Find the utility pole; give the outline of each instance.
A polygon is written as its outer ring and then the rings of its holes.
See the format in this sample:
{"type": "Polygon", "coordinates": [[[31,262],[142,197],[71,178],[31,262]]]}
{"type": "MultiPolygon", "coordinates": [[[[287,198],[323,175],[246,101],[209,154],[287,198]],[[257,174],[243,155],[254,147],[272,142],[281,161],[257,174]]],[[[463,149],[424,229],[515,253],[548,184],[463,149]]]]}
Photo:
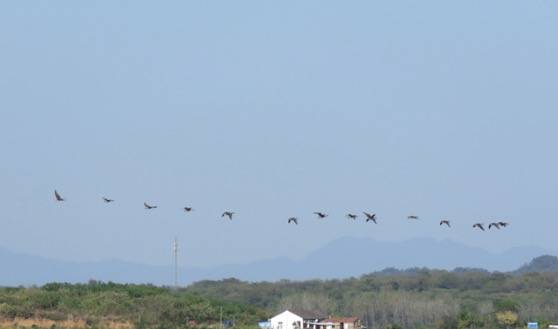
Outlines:
{"type": "Polygon", "coordinates": [[[175,289],[178,289],[178,251],[179,251],[177,238],[175,237],[173,244],[174,265],[174,285],[175,289]]]}

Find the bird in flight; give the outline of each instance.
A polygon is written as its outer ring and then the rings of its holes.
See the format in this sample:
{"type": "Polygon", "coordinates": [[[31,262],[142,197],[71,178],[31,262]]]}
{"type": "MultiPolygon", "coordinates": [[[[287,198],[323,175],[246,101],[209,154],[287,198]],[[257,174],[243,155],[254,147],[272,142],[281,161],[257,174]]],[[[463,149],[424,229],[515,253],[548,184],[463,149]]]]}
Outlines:
{"type": "Polygon", "coordinates": [[[232,220],[232,218],[235,213],[230,211],[226,211],[220,216],[223,217],[227,216],[230,219],[228,220],[232,220]]]}
{"type": "Polygon", "coordinates": [[[483,231],[485,231],[484,227],[482,223],[477,223],[473,225],[473,228],[478,228],[483,231]]]}
{"type": "Polygon", "coordinates": [[[350,213],[345,216],[348,218],[353,220],[357,220],[356,219],[358,216],[354,214],[350,213]]]}
{"type": "Polygon", "coordinates": [[[191,207],[185,207],[183,208],[185,212],[190,212],[194,209],[191,207]]]}
{"type": "Polygon", "coordinates": [[[109,198],[104,197],[102,198],[105,203],[110,203],[115,201],[113,199],[109,199],[109,198]]]}
{"type": "Polygon", "coordinates": [[[499,223],[490,223],[488,229],[489,227],[489,231],[492,227],[498,228],[496,229],[500,229],[500,227],[499,223]]]}
{"type": "Polygon", "coordinates": [[[54,192],[54,193],[56,201],[62,202],[60,201],[65,201],[65,199],[61,197],[61,196],[57,191],[56,189],[54,192]]]}
{"type": "Polygon", "coordinates": [[[328,215],[322,212],[314,212],[314,214],[318,216],[321,219],[323,219],[328,216],[328,215]]]}
{"type": "Polygon", "coordinates": [[[148,209],[149,210],[157,208],[157,206],[154,206],[147,204],[145,201],[144,204],[145,209],[148,209]]]}
{"type": "Polygon", "coordinates": [[[376,214],[374,213],[372,214],[365,212],[362,213],[366,216],[366,222],[372,221],[376,224],[377,224],[376,219],[376,214]]]}
{"type": "Polygon", "coordinates": [[[418,220],[419,218],[418,216],[414,215],[411,215],[407,216],[407,219],[411,219],[418,220]]]}
{"type": "Polygon", "coordinates": [[[498,221],[498,225],[505,228],[505,227],[509,225],[509,223],[500,221],[499,223],[498,221]]]}
{"type": "Polygon", "coordinates": [[[450,225],[450,221],[448,220],[441,220],[439,226],[440,224],[440,226],[445,224],[446,225],[448,226],[446,227],[451,227],[450,225]]]}
{"type": "Polygon", "coordinates": [[[294,223],[294,224],[298,225],[298,219],[296,217],[292,217],[288,219],[288,221],[289,225],[290,223],[294,223]]]}

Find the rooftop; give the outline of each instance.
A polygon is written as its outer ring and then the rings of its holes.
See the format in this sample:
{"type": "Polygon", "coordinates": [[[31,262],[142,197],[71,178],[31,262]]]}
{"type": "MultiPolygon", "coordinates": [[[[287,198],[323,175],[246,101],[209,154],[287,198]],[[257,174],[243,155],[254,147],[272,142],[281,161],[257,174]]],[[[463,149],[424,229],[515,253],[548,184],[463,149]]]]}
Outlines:
{"type": "Polygon", "coordinates": [[[322,321],[326,323],[328,322],[337,323],[353,323],[359,320],[359,318],[357,317],[330,317],[322,321]]]}
{"type": "Polygon", "coordinates": [[[327,317],[316,312],[304,310],[294,309],[289,309],[287,310],[301,317],[306,320],[307,319],[313,319],[311,320],[319,319],[323,319],[327,317]]]}

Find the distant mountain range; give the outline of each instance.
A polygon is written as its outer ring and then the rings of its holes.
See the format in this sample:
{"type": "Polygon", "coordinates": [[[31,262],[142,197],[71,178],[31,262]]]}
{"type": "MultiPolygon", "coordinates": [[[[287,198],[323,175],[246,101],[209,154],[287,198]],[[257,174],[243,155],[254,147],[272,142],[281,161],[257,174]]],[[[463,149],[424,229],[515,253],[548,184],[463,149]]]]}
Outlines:
{"type": "MultiPolygon", "coordinates": [[[[283,279],[299,280],[317,278],[323,279],[356,276],[388,268],[399,269],[418,267],[465,270],[469,268],[480,268],[492,271],[515,271],[522,273],[538,270],[545,271],[558,271],[558,258],[550,256],[540,257],[527,264],[526,262],[540,255],[557,254],[556,252],[536,247],[517,247],[501,253],[496,253],[446,240],[442,241],[431,239],[416,239],[400,242],[381,242],[364,238],[343,238],[331,242],[298,261],[285,258],[280,258],[258,261],[246,264],[225,265],[207,268],[184,267],[180,269],[181,284],[202,280],[213,280],[234,277],[242,280],[255,281],[273,281],[283,279]]],[[[86,263],[53,260],[35,256],[16,253],[0,248],[0,285],[7,286],[41,284],[48,282],[86,282],[90,279],[128,283],[151,283],[159,285],[171,284],[173,280],[173,266],[157,266],[138,264],[118,260],[86,263]]]]}

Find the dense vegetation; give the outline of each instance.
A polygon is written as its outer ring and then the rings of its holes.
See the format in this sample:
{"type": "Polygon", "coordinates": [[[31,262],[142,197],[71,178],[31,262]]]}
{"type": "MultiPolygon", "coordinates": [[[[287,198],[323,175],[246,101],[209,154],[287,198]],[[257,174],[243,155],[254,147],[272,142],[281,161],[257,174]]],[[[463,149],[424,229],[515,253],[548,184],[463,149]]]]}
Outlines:
{"type": "Polygon", "coordinates": [[[39,288],[0,288],[0,319],[4,322],[27,319],[47,319],[59,322],[66,322],[73,326],[79,327],[82,322],[84,327],[95,328],[109,327],[128,328],[181,328],[190,326],[218,326],[221,317],[238,325],[254,325],[259,320],[268,316],[265,312],[253,306],[232,302],[220,302],[215,299],[202,297],[185,292],[147,285],[124,285],[91,281],[87,284],[66,284],[52,283],[39,288]]]}
{"type": "Polygon", "coordinates": [[[393,269],[342,280],[314,280],[299,282],[284,281],[250,283],[233,279],[199,282],[184,289],[176,290],[148,285],[125,285],[92,281],[87,284],[66,284],[54,283],[39,287],[0,288],[0,327],[21,327],[22,319],[47,319],[55,322],[42,322],[39,326],[54,327],[129,329],[208,327],[220,327],[220,318],[239,327],[255,326],[257,322],[285,309],[301,309],[329,315],[359,316],[370,329],[405,328],[434,328],[453,329],[476,328],[524,328],[527,321],[537,321],[542,324],[558,323],[558,258],[545,256],[536,259],[514,273],[491,273],[483,270],[462,268],[451,271],[432,270],[416,268],[402,271],[393,269]]]}
{"type": "Polygon", "coordinates": [[[231,279],[220,281],[203,281],[190,286],[186,291],[208,298],[220,298],[228,301],[248,304],[274,312],[287,308],[305,309],[327,314],[360,316],[370,328],[490,328],[523,327],[529,321],[537,321],[542,324],[558,323],[558,273],[549,271],[549,264],[558,263],[556,258],[546,256],[535,260],[515,273],[492,273],[482,270],[461,268],[450,272],[437,270],[415,269],[400,271],[393,269],[343,280],[316,280],[301,282],[282,281],[274,283],[249,283],[231,279]],[[540,273],[531,271],[536,270],[541,265],[546,271],[540,273]]]}

